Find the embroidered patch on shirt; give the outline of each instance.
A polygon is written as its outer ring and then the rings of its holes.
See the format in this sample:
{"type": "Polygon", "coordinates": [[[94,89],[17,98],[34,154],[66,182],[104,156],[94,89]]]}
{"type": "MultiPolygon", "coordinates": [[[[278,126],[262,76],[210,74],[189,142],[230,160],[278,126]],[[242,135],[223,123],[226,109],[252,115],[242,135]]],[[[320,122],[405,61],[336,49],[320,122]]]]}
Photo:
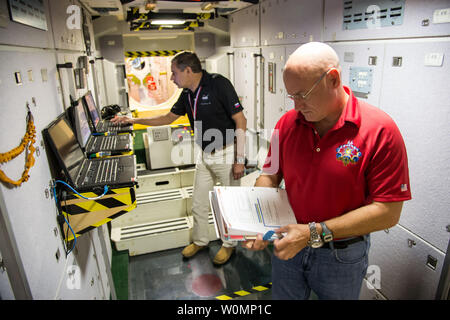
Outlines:
{"type": "Polygon", "coordinates": [[[240,107],[240,103],[239,102],[234,105],[235,108],[239,108],[240,107]]]}
{"type": "Polygon", "coordinates": [[[401,184],[401,190],[402,192],[406,192],[408,189],[408,188],[407,184],[401,184]]]}
{"type": "Polygon", "coordinates": [[[346,144],[339,146],[336,150],[336,159],[341,162],[346,166],[349,164],[354,164],[358,162],[362,155],[359,148],[353,145],[353,141],[348,140],[346,144]]]}

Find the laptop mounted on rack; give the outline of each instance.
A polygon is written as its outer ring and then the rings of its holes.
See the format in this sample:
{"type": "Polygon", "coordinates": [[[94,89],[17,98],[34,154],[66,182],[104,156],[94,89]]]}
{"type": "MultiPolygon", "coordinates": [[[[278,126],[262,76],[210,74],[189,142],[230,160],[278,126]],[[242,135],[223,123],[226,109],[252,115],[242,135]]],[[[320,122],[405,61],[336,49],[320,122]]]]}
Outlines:
{"type": "Polygon", "coordinates": [[[100,152],[105,152],[111,155],[119,155],[124,152],[128,152],[132,150],[132,139],[131,134],[112,135],[104,136],[93,136],[84,107],[80,99],[77,104],[67,110],[69,118],[81,148],[85,151],[88,156],[100,152]]]}
{"type": "Polygon", "coordinates": [[[137,179],[136,160],[134,155],[113,157],[109,158],[88,159],[86,158],[64,113],[43,130],[44,138],[50,146],[65,176],[70,184],[79,191],[91,190],[95,188],[107,185],[111,187],[125,187],[137,184],[137,179]]]}
{"type": "Polygon", "coordinates": [[[97,133],[111,132],[124,133],[133,131],[133,125],[127,125],[115,124],[107,120],[101,120],[97,108],[96,108],[94,99],[91,92],[89,90],[82,98],[88,115],[89,115],[90,122],[92,127],[92,130],[97,133]]]}

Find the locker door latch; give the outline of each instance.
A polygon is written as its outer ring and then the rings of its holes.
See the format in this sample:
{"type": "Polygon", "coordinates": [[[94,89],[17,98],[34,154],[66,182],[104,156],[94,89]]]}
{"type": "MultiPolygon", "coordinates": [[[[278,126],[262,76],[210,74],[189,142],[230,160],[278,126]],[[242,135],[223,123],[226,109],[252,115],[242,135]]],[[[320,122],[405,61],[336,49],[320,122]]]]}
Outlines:
{"type": "Polygon", "coordinates": [[[408,247],[412,248],[412,247],[416,245],[416,242],[414,240],[410,239],[408,239],[408,247]]]}

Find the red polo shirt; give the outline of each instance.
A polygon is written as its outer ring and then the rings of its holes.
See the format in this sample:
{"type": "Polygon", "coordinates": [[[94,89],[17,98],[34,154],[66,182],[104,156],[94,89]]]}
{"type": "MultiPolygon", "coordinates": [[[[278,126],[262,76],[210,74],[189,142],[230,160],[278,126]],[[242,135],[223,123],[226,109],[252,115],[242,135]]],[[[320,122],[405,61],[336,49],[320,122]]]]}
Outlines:
{"type": "Polygon", "coordinates": [[[398,128],[392,119],[385,113],[377,108],[357,99],[348,87],[343,87],[350,96],[348,102],[335,126],[322,137],[317,134],[312,124],[306,120],[302,114],[293,110],[286,113],[277,123],[271,141],[269,153],[262,171],[268,174],[280,173],[284,179],[290,203],[295,213],[298,223],[319,222],[336,217],[374,201],[387,202],[411,200],[407,157],[405,145],[398,128]]]}

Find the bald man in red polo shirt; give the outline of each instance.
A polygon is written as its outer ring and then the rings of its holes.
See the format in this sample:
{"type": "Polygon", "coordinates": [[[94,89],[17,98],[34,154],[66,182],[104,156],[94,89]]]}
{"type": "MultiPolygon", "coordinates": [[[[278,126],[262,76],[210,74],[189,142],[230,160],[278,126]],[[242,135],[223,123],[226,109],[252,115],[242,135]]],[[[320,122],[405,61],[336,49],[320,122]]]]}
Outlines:
{"type": "MultiPolygon", "coordinates": [[[[283,79],[289,97],[295,101],[295,108],[284,115],[276,125],[267,159],[261,175],[254,186],[277,187],[284,180],[290,203],[295,213],[298,224],[283,226],[276,232],[284,237],[274,241],[274,255],[272,261],[272,298],[277,299],[308,299],[312,289],[320,299],[358,299],[363,278],[368,268],[369,233],[397,225],[404,201],[411,199],[406,149],[401,135],[395,123],[386,113],[356,98],[351,90],[342,84],[338,55],[331,47],[323,43],[312,42],[300,46],[289,58],[284,68],[283,79]]],[[[244,242],[243,246],[251,250],[262,250],[269,244],[259,236],[257,240],[244,242]]]]}

